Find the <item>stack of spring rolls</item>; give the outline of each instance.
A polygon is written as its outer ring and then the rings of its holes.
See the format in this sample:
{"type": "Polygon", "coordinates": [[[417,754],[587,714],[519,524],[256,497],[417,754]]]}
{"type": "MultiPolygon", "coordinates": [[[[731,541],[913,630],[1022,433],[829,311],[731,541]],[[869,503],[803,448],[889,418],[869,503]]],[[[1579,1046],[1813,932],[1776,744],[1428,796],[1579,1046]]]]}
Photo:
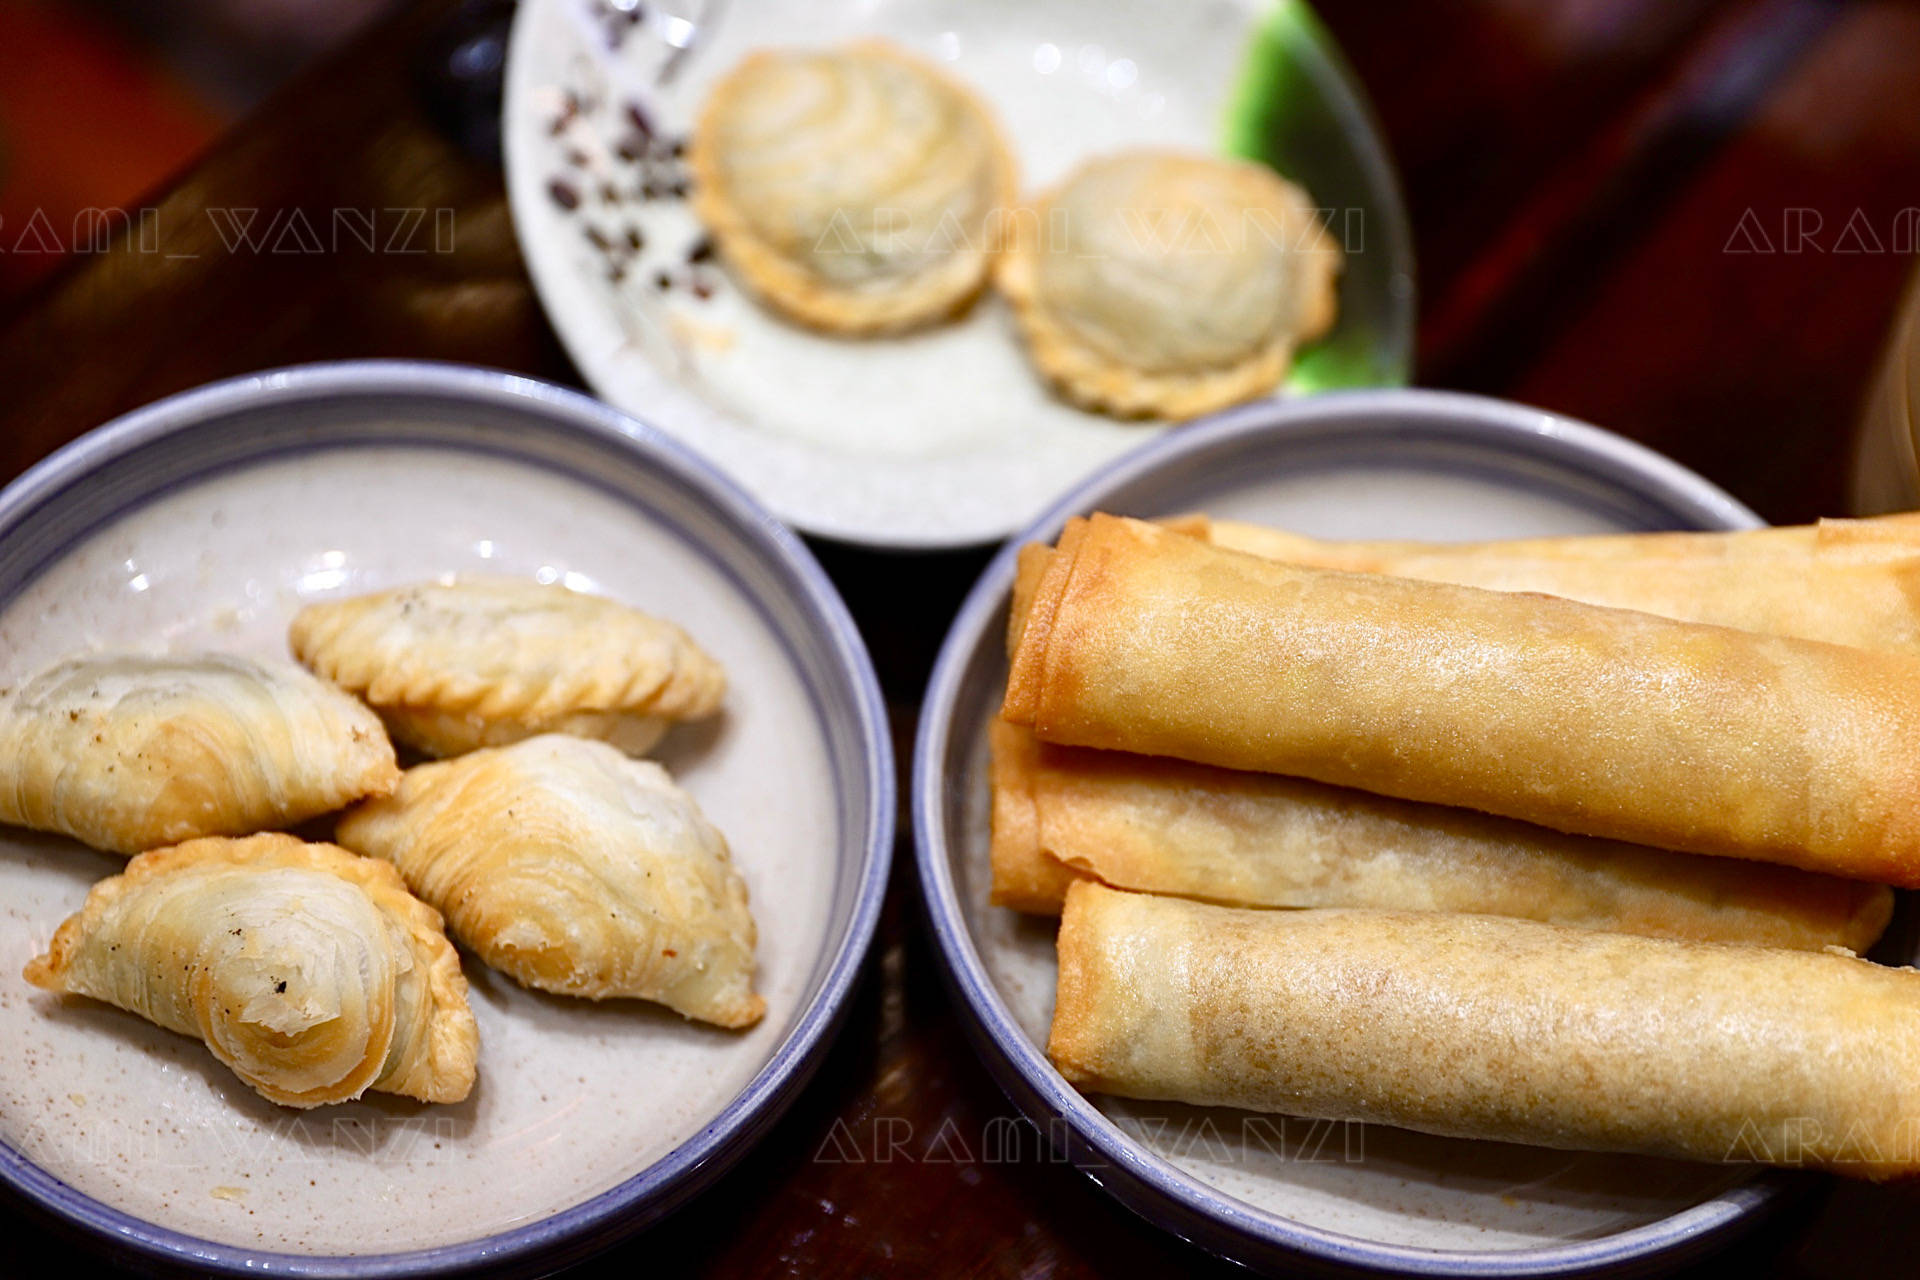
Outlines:
{"type": "Polygon", "coordinates": [[[1920,887],[1920,516],[1746,532],[1635,535],[1479,544],[1326,543],[1200,516],[1156,524],[1099,514],[1069,523],[1055,547],[1024,547],[1010,615],[1008,692],[992,733],[993,901],[1062,919],[1050,1057],[1081,1089],[1559,1147],[1815,1166],[1874,1179],[1920,1172],[1920,973],[1858,959],[1889,923],[1892,886],[1920,887]]]}

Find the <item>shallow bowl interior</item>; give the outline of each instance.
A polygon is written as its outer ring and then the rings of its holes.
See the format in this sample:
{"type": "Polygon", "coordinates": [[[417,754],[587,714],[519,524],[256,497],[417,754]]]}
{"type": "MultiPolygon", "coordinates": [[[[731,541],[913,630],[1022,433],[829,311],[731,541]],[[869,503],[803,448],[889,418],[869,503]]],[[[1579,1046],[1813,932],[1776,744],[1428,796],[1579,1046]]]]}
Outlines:
{"type": "Polygon", "coordinates": [[[1745,1222],[1789,1182],[1745,1170],[1437,1139],[1380,1127],[1326,1125],[1082,1095],[1066,1085],[1043,1057],[1054,986],[1053,924],[988,906],[986,726],[997,710],[1007,671],[1003,632],[1017,544],[1054,538],[1067,516],[1097,509],[1146,517],[1197,511],[1271,523],[1321,537],[1457,540],[1620,530],[1749,528],[1758,518],[1705,480],[1621,438],[1532,409],[1443,392],[1370,392],[1246,409],[1160,440],[1088,481],[1042,517],[991,564],[958,615],[931,680],[916,751],[913,804],[922,888],[947,969],[988,1063],[1012,1098],[1065,1143],[1076,1162],[1132,1209],[1216,1251],[1254,1264],[1359,1266],[1442,1275],[1538,1275],[1601,1270],[1675,1256],[1745,1222]]]}
{"type": "Polygon", "coordinates": [[[753,899],[765,1020],[742,1034],[706,1028],[637,1001],[589,1003],[531,993],[469,959],[466,967],[482,1038],[480,1081],[468,1102],[432,1108],[384,1097],[298,1114],[264,1103],[192,1042],[105,1007],[33,993],[19,973],[94,882],[121,862],[57,838],[0,830],[0,1179],[45,1209],[144,1254],[231,1273],[414,1274],[551,1265],[652,1220],[715,1174],[759,1135],[805,1078],[841,1007],[873,929],[889,858],[894,778],[878,689],[853,623],[808,551],[736,488],[675,442],[582,396],[521,378],[449,366],[372,362],[302,368],[224,383],[162,402],[93,434],[41,465],[0,496],[0,680],[16,680],[73,649],[209,647],[282,657],[288,620],[302,602],[464,570],[524,575],[607,593],[680,622],[729,669],[728,703],[717,723],[675,730],[657,753],[726,835],[753,899]]]}

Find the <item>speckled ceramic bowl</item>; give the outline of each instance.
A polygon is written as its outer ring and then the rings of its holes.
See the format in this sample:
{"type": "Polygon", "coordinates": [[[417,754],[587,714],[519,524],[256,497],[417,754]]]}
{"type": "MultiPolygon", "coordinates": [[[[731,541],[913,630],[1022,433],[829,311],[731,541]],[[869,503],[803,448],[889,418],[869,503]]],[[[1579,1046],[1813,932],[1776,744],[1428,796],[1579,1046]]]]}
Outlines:
{"type": "Polygon", "coordinates": [[[913,804],[920,881],[946,969],[986,1060],[1010,1096],[1095,1180],[1132,1209],[1203,1246],[1252,1265],[1379,1269],[1420,1275],[1531,1276],[1638,1270],[1683,1258],[1753,1218],[1793,1182],[1786,1174],[1432,1138],[1387,1128],[1281,1123],[1240,1113],[1080,1095],[1051,1068],[1043,1051],[1055,987],[1054,924],[988,906],[988,798],[985,731],[1003,693],[1007,662],[1002,638],[1017,544],[1054,538],[1067,517],[1097,509],[1144,517],[1202,510],[1328,537],[1457,540],[1640,529],[1752,527],[1757,517],[1707,481],[1622,438],[1534,409],[1447,393],[1403,391],[1332,395],[1287,405],[1256,405],[1168,436],[1121,460],[1062,499],[992,562],[956,618],[931,679],[916,749],[913,804]]]}
{"type": "Polygon", "coordinates": [[[767,1017],[745,1033],[706,1028],[637,1001],[596,1004],[536,994],[467,961],[482,1042],[479,1085],[464,1104],[432,1107],[383,1096],[302,1113],[265,1103],[197,1044],[107,1007],[32,991],[19,973],[94,882],[122,863],[62,839],[0,828],[0,1182],[38,1207],[131,1253],[214,1273],[360,1276],[522,1272],[560,1264],[658,1218],[746,1150],[806,1079],[841,1009],[875,925],[889,860],[895,788],[882,705],[865,650],[839,599],[807,550],[731,483],[674,441],[581,395],[502,373],[413,363],[375,362],[306,367],[234,380],[171,398],[102,428],[45,461],[0,495],[0,683],[17,679],[68,651],[90,647],[205,647],[284,655],[286,623],[303,601],[467,569],[524,574],[604,592],[679,621],[730,670],[730,694],[718,727],[676,730],[658,754],[728,837],[759,922],[758,982],[767,1017]]]}

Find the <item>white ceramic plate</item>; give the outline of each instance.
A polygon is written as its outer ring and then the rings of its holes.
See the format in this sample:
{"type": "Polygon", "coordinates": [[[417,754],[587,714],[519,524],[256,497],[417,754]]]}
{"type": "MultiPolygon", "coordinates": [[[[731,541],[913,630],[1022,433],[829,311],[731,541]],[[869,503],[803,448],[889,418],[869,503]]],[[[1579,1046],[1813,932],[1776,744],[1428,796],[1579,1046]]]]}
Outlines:
{"type": "MultiPolygon", "coordinates": [[[[894,546],[954,545],[1003,538],[1084,473],[1163,429],[1086,414],[1051,397],[1029,368],[1002,304],[990,295],[958,322],[907,338],[849,341],[817,336],[770,317],[710,266],[697,272],[711,296],[653,284],[662,268],[680,277],[700,229],[681,200],[633,201],[641,176],[617,155],[636,101],[661,137],[686,130],[712,82],[755,47],[826,44],[878,33],[950,66],[995,105],[1016,145],[1026,191],[1050,183],[1087,155],[1140,143],[1235,151],[1270,159],[1313,192],[1349,253],[1338,328],[1300,361],[1293,390],[1402,382],[1408,369],[1413,314],[1411,254],[1392,174],[1350,78],[1305,5],[1235,0],[1169,5],[1151,0],[1045,0],[995,4],[940,0],[741,0],[650,4],[613,53],[589,54],[606,45],[603,0],[522,0],[509,51],[503,131],[512,214],[530,270],[556,329],[589,383],[607,400],[698,446],[791,524],[839,539],[894,546]],[[646,243],[617,282],[590,234],[623,246],[630,228],[646,243]],[[569,211],[553,198],[556,180],[580,201],[569,211]],[[623,197],[617,204],[600,197],[606,183],[623,197]],[[570,93],[585,101],[577,115],[565,106],[570,93]]],[[[669,187],[676,167],[666,162],[648,170],[669,187]]]]}
{"type": "Polygon", "coordinates": [[[33,991],[20,973],[95,882],[125,864],[64,839],[0,828],[0,1176],[48,1208],[152,1253],[233,1271],[419,1275],[472,1265],[515,1266],[580,1250],[662,1212],[749,1143],[804,1078],[860,962],[884,886],[893,800],[885,725],[865,652],[825,578],[792,537],[677,447],[586,398],[504,374],[378,361],[309,368],[217,385],[147,409],[57,454],[0,498],[0,683],[16,681],[75,649],[200,647],[284,657],[288,621],[302,603],[464,570],[524,574],[614,596],[678,621],[727,667],[731,687],[719,722],[676,730],[657,753],[727,836],[758,921],[757,984],[768,1004],[764,1021],[741,1034],[711,1029],[640,1001],[580,1002],[529,991],[468,958],[466,969],[481,1036],[480,1081],[466,1103],[433,1107],[385,1096],[299,1113],[266,1103],[196,1043],[99,1004],[33,991]]]}
{"type": "MultiPolygon", "coordinates": [[[[1656,1256],[1675,1257],[1748,1220],[1781,1189],[1786,1176],[1725,1167],[1441,1139],[1373,1126],[1338,1126],[1080,1094],[1064,1082],[1043,1056],[1055,985],[1054,924],[989,906],[987,725],[1003,694],[1007,662],[1002,639],[1015,542],[990,565],[956,620],[930,682],[914,764],[914,814],[922,887],[949,975],[1002,1086],[1104,1186],[1143,1215],[1225,1254],[1259,1266],[1314,1260],[1425,1274],[1479,1276],[1545,1275],[1640,1267],[1656,1256]]],[[[1331,395],[1289,405],[1251,406],[1163,440],[1090,479],[1016,540],[1052,540],[1067,516],[1098,509],[1145,517],[1204,510],[1329,538],[1467,540],[1664,528],[1739,528],[1759,523],[1746,508],[1702,479],[1628,441],[1534,409],[1448,393],[1406,391],[1331,395]]]]}

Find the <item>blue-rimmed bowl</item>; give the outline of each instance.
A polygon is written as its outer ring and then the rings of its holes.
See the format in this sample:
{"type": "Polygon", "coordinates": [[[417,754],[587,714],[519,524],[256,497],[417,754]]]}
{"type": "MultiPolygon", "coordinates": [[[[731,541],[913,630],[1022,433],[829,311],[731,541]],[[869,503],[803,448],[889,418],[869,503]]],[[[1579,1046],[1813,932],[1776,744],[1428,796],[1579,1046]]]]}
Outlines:
{"type": "Polygon", "coordinates": [[[218,383],[134,412],[59,451],[0,493],[0,684],[83,646],[201,648],[284,654],[286,622],[302,601],[459,570],[525,574],[604,592],[679,621],[730,670],[729,702],[717,727],[669,736],[660,755],[729,839],[760,925],[757,984],[769,1003],[764,1022],[740,1034],[705,1028],[636,1001],[596,1005],[535,994],[467,963],[482,1041],[479,1084],[467,1103],[436,1108],[384,1097],[298,1114],[263,1102],[193,1042],[106,1007],[30,992],[19,971],[94,882],[121,864],[65,840],[0,829],[0,1180],[33,1207],[86,1229],[132,1260],[232,1275],[436,1275],[481,1268],[504,1275],[558,1266],[659,1218],[748,1149],[806,1080],[839,1017],[874,929],[890,858],[895,783],[881,699],[862,641],[810,552],[730,481],[669,437],[581,395],[504,373],[422,363],[364,362],[289,369],[218,383]]]}
{"type": "Polygon", "coordinates": [[[1794,1183],[1786,1174],[1440,1139],[1377,1127],[1286,1123],[1239,1113],[1080,1095],[1051,1068],[1043,1052],[1054,987],[1053,925],[988,906],[988,794],[985,733],[1005,685],[1004,625],[1017,545],[1054,539],[1067,517],[1097,509],[1146,517],[1203,510],[1327,537],[1455,540],[1625,530],[1746,528],[1760,523],[1751,511],[1704,479],[1626,439],[1538,410],[1482,398],[1428,391],[1379,391],[1249,407],[1165,437],[1129,455],[1069,493],[996,557],[960,609],[931,678],[917,740],[912,783],[918,874],[945,970],[984,1058],[1009,1096],[1094,1180],[1133,1210],[1208,1249],[1255,1266],[1323,1266],[1451,1276],[1540,1276],[1640,1270],[1689,1257],[1755,1217],[1794,1183]]]}

